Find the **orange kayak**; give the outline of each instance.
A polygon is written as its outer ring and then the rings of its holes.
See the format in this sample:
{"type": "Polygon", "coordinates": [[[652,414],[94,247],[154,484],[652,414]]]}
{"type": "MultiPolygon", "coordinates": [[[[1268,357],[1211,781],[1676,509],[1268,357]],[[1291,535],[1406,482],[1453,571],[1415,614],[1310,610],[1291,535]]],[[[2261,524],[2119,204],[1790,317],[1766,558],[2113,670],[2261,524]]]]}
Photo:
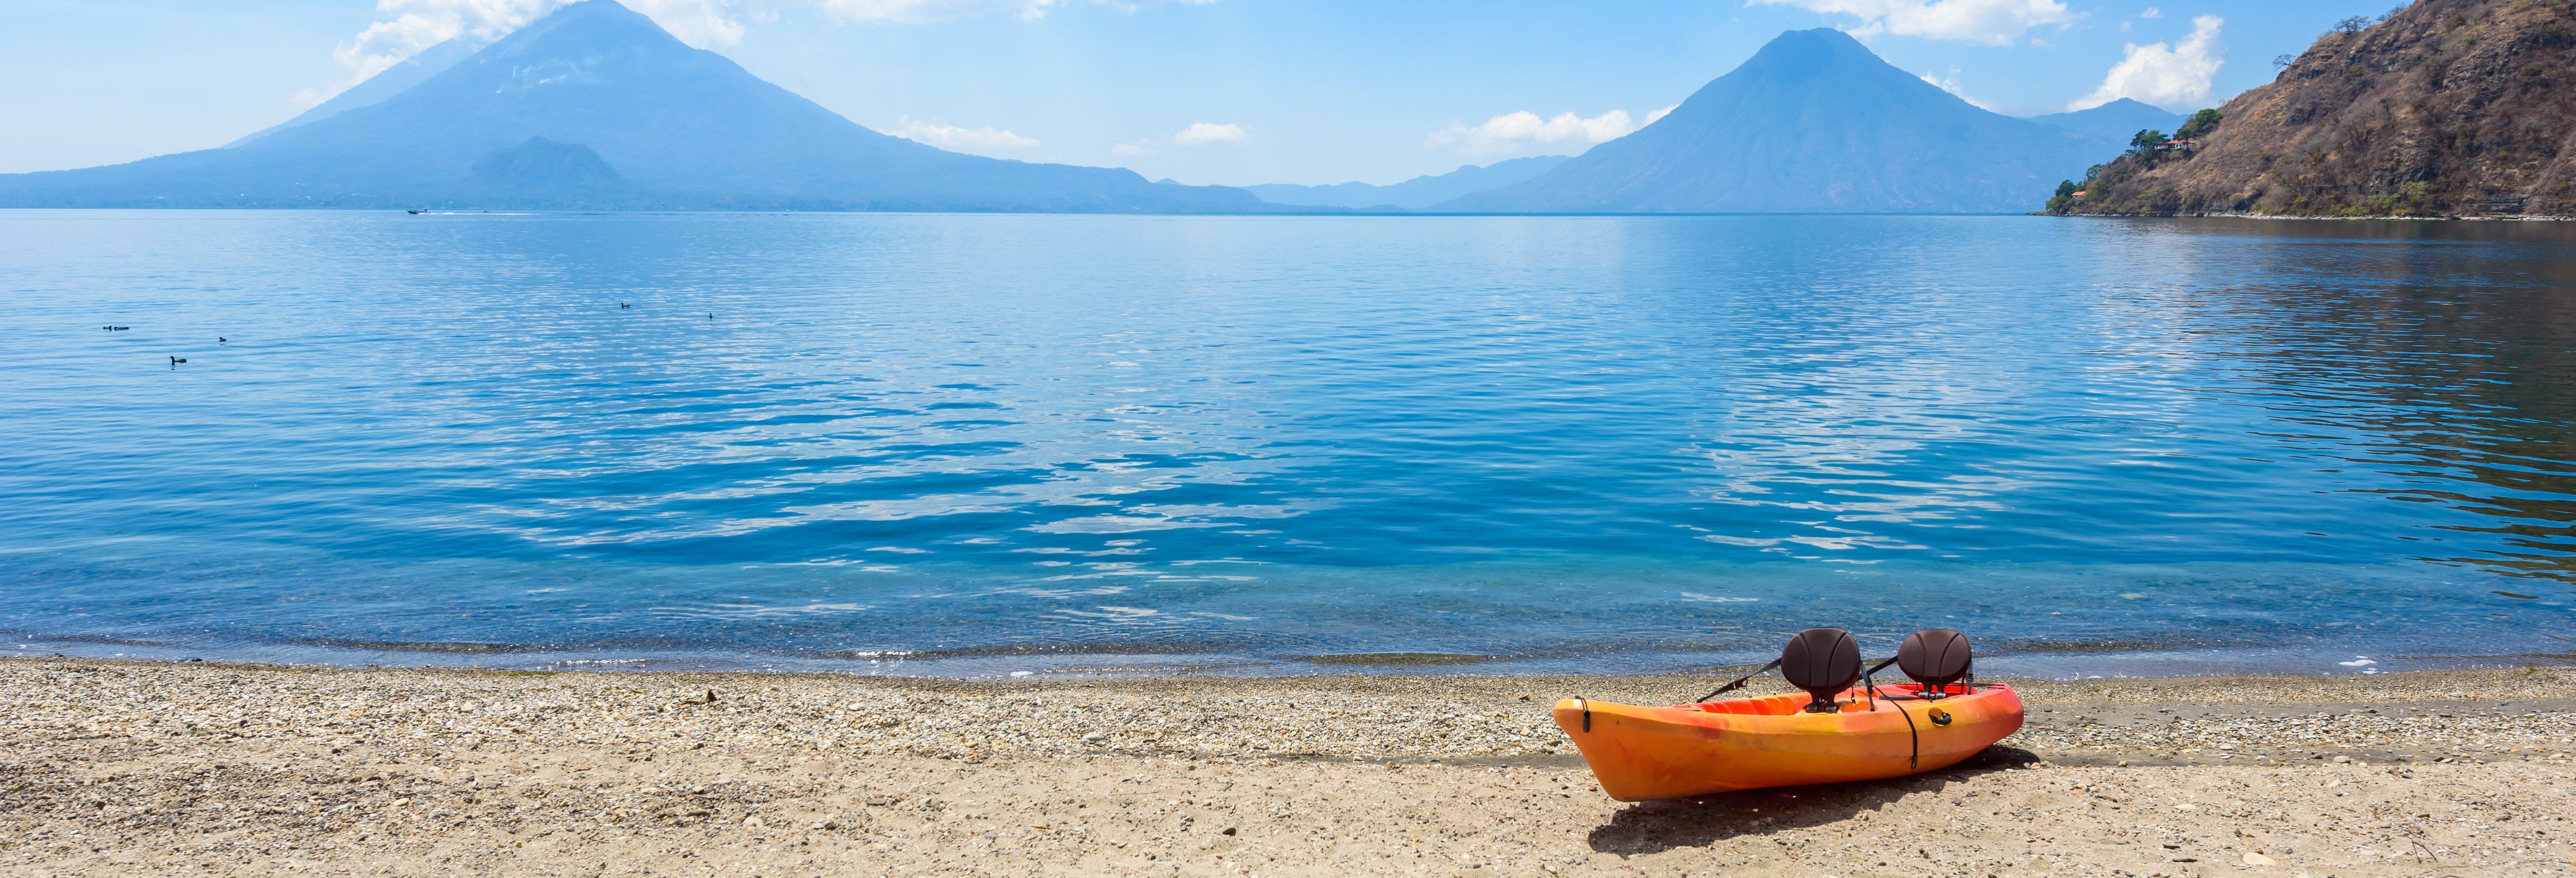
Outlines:
{"type": "Polygon", "coordinates": [[[1957,694],[1931,701],[1918,700],[1920,685],[1877,685],[1875,703],[1858,688],[1841,693],[1839,713],[1805,713],[1812,696],[1803,692],[1655,708],[1571,698],[1555,703],[1553,717],[1573,740],[1608,795],[1620,801],[1641,801],[1755,788],[1883,779],[1943,768],[1963,760],[2018,730],[2024,721],[2024,709],[2016,693],[2007,685],[1951,686],[1957,694]]]}

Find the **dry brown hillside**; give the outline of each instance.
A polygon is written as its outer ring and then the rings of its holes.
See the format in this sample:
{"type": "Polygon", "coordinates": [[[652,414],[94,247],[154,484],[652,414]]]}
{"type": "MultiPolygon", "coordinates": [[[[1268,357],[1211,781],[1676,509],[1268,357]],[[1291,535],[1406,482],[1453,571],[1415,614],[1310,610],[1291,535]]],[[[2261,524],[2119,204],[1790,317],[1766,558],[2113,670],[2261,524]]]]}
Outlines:
{"type": "Polygon", "coordinates": [[[2082,196],[2051,200],[2052,212],[2076,214],[2160,214],[2238,212],[2293,216],[2443,216],[2522,215],[2576,216],[2576,23],[2576,3],[2569,0],[2421,0],[2362,30],[2328,32],[2269,84],[2248,91],[2223,105],[2224,121],[2193,148],[2151,157],[2132,152],[2096,169],[2082,196]]]}

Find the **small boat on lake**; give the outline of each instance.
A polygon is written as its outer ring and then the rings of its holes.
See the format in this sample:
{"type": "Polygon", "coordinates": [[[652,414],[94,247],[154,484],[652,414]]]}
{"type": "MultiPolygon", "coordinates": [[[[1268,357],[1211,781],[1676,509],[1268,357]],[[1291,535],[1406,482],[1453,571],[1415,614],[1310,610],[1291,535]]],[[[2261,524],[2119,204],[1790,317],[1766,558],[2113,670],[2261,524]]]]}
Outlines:
{"type": "MultiPolygon", "coordinates": [[[[1806,692],[1652,707],[1573,698],[1556,701],[1552,714],[1583,755],[1606,794],[1620,801],[1643,801],[1758,788],[1884,779],[1940,769],[1963,761],[2018,730],[2024,722],[2024,706],[2011,686],[1968,682],[1966,639],[1955,632],[1934,629],[1909,637],[1899,656],[1877,666],[1906,661],[1911,653],[1935,653],[1906,668],[1926,678],[1910,684],[1869,683],[1851,635],[1838,629],[1810,629],[1793,640],[1776,666],[1806,692]]],[[[1717,691],[1712,697],[1744,684],[1749,676],[1717,691]]]]}

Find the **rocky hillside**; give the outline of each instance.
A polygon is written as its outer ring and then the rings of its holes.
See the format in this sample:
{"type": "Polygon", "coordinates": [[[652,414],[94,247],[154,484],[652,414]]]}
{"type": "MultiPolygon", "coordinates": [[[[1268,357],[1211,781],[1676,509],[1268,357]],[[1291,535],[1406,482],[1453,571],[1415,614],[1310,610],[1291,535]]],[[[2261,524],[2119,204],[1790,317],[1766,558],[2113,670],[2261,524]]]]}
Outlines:
{"type": "Polygon", "coordinates": [[[2226,102],[2221,123],[2191,146],[2157,150],[2134,148],[2049,201],[2050,211],[2065,214],[2176,214],[2233,212],[2291,216],[2383,216],[2576,215],[2576,19],[2576,3],[2569,0],[2420,0],[2371,24],[2355,18],[2324,35],[2269,83],[2226,102]]]}

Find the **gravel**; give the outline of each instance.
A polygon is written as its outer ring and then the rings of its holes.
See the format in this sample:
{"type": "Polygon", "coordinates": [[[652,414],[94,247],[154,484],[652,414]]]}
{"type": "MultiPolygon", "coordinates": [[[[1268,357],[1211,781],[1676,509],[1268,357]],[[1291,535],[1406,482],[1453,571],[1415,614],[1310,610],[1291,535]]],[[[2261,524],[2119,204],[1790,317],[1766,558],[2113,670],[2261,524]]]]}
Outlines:
{"type": "Polygon", "coordinates": [[[1559,695],[1658,704],[1704,692],[1700,677],[1329,677],[1000,683],[818,675],[533,673],[129,662],[0,660],[0,693],[12,707],[0,743],[0,872],[11,874],[744,874],[1755,874],[2192,875],[2249,870],[2322,876],[2564,872],[2576,741],[2576,674],[2555,668],[2365,676],[2016,681],[2032,711],[2025,730],[1969,764],[1915,778],[1629,805],[1604,799],[1545,712],[1559,695]]]}

